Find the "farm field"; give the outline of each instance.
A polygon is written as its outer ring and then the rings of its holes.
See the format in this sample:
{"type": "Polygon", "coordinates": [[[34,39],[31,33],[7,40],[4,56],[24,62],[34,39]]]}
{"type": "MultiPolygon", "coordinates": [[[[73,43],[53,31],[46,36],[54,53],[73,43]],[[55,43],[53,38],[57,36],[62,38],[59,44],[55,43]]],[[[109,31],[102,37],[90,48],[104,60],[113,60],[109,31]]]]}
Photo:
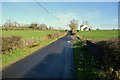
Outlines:
{"type": "MultiPolygon", "coordinates": [[[[22,31],[2,31],[2,35],[4,36],[11,35],[20,36],[24,39],[34,39],[35,41],[36,42],[32,45],[26,46],[24,46],[20,48],[16,48],[13,50],[6,52],[5,54],[0,54],[1,55],[2,55],[2,65],[0,65],[0,67],[5,67],[16,62],[17,61],[18,61],[30,55],[34,52],[40,49],[53,42],[57,40],[58,38],[45,40],[44,37],[49,34],[58,33],[58,31],[47,31],[49,30],[44,31],[32,30],[24,30],[22,31]]],[[[61,35],[59,38],[61,37],[65,35],[61,35]]]]}
{"type": "Polygon", "coordinates": [[[77,32],[79,36],[80,36],[86,39],[90,39],[100,41],[98,40],[103,40],[107,39],[116,38],[118,37],[118,30],[97,30],[93,31],[81,31],[77,32]]]}
{"type": "Polygon", "coordinates": [[[59,31],[45,31],[31,30],[25,30],[21,31],[2,31],[2,35],[15,35],[20,36],[24,38],[35,38],[42,39],[45,35],[53,33],[57,33],[59,31]]]}
{"type": "Polygon", "coordinates": [[[30,29],[32,28],[26,27],[0,27],[0,29],[30,29]]]}

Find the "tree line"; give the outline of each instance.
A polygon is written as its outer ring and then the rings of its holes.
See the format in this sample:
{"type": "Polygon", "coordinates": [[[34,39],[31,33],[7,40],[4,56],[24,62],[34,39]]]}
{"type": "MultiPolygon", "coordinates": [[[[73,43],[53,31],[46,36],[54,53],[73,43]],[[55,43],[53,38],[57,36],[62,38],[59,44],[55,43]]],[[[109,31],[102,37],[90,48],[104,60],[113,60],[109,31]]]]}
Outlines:
{"type": "MultiPolygon", "coordinates": [[[[13,21],[9,20],[5,22],[2,26],[3,27],[28,27],[32,29],[36,29],[47,30],[54,30],[54,27],[49,27],[45,24],[39,24],[35,22],[34,22],[30,24],[24,24],[24,25],[17,22],[18,21],[13,21]]],[[[78,21],[76,20],[71,20],[68,25],[71,31],[75,32],[77,30],[78,26],[78,21]]]]}
{"type": "Polygon", "coordinates": [[[24,25],[17,22],[18,21],[13,21],[9,20],[5,22],[2,26],[3,27],[27,27],[32,29],[36,29],[47,30],[54,30],[54,28],[53,27],[49,27],[45,24],[39,24],[34,22],[30,24],[24,24],[24,25]]]}

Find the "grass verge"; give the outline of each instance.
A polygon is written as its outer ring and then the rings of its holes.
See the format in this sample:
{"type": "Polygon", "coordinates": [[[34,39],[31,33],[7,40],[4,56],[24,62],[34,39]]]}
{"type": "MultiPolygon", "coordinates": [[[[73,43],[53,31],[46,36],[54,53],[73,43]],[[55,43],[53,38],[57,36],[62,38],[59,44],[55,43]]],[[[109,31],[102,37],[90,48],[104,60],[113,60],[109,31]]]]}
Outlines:
{"type": "Polygon", "coordinates": [[[1,57],[2,60],[0,60],[1,61],[2,61],[2,63],[0,66],[2,68],[6,67],[24,58],[30,55],[34,52],[46,46],[60,38],[64,36],[63,34],[62,36],[61,36],[58,38],[51,40],[52,39],[48,40],[42,40],[39,45],[31,47],[25,47],[18,49],[17,49],[6,54],[0,54],[0,56],[2,56],[2,59],[1,57]]]}
{"type": "Polygon", "coordinates": [[[101,78],[104,78],[105,76],[103,72],[99,69],[98,70],[98,66],[94,61],[91,53],[90,53],[86,50],[85,45],[80,39],[74,46],[73,49],[74,47],[73,51],[74,49],[74,59],[76,70],[76,76],[78,80],[97,80],[101,78]]]}

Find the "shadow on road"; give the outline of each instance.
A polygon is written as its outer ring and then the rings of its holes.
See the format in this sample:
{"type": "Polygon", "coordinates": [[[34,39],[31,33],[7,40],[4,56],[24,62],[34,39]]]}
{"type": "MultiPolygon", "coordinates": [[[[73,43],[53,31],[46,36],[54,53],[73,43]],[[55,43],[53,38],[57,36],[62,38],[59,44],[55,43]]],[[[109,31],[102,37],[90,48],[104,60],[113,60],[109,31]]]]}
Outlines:
{"type": "Polygon", "coordinates": [[[65,47],[62,52],[63,53],[54,53],[48,54],[48,56],[44,58],[44,60],[40,63],[39,63],[35,66],[22,77],[27,78],[74,78],[74,67],[72,53],[71,54],[72,49],[68,47],[65,47]]]}

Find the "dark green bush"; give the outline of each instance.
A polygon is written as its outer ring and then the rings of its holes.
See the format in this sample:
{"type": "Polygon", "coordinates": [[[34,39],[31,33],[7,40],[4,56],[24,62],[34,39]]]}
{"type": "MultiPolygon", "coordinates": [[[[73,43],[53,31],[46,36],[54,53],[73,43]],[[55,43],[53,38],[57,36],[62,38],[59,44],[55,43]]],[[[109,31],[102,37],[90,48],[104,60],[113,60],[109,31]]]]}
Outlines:
{"type": "Polygon", "coordinates": [[[116,80],[120,79],[120,40],[119,38],[117,39],[112,39],[100,41],[96,43],[96,44],[89,41],[87,41],[87,50],[93,54],[94,58],[94,59],[97,63],[99,66],[99,68],[103,70],[106,74],[106,79],[109,80],[116,80]]]}
{"type": "Polygon", "coordinates": [[[101,47],[102,47],[103,52],[102,55],[101,66],[102,64],[104,68],[110,68],[111,67],[116,70],[120,69],[119,62],[120,64],[120,45],[118,44],[120,41],[119,39],[109,39],[111,40],[101,41],[96,44],[99,45],[101,47]]]}
{"type": "Polygon", "coordinates": [[[100,60],[100,66],[101,64],[103,66],[103,70],[107,73],[107,79],[116,80],[120,79],[120,44],[119,46],[120,40],[118,39],[109,39],[111,40],[101,41],[96,44],[99,45],[101,47],[102,47],[103,52],[102,55],[102,60],[100,60]]]}

